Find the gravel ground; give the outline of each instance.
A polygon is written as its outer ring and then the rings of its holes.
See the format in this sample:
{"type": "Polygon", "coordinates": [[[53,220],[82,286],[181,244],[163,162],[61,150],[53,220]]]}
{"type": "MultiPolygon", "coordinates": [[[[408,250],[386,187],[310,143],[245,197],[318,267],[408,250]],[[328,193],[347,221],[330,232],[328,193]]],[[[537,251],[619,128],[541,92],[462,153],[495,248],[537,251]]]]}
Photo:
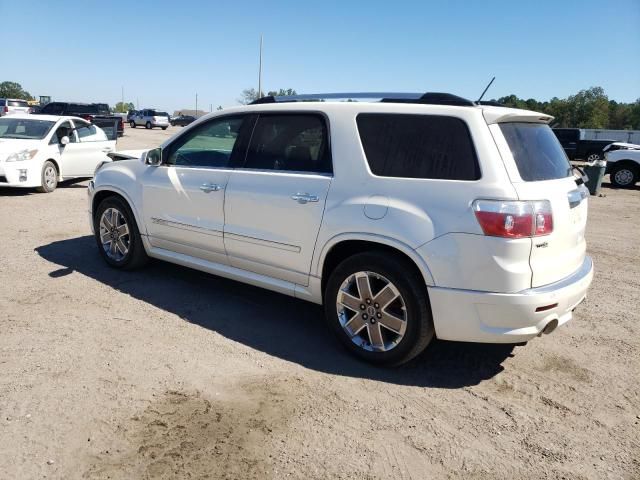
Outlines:
{"type": "MultiPolygon", "coordinates": [[[[323,327],[321,310],[312,304],[158,261],[138,272],[126,273],[107,268],[97,253],[86,218],[86,183],[64,184],[51,195],[0,189],[0,478],[120,479],[173,478],[247,479],[355,479],[496,478],[635,479],[640,477],[640,305],[639,238],[640,188],[628,191],[603,188],[604,197],[591,199],[587,238],[597,271],[588,299],[577,311],[573,321],[553,333],[518,347],[434,342],[423,356],[398,369],[377,369],[350,358],[323,327]]],[[[179,128],[163,131],[128,130],[119,148],[138,148],[160,142],[179,128]]]]}

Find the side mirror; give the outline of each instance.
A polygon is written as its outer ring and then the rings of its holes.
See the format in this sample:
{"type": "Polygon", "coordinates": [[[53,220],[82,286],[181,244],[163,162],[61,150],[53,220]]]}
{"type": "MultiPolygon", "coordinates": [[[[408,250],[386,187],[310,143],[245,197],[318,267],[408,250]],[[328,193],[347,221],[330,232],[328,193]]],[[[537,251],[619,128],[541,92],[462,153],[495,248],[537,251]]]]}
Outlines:
{"type": "Polygon", "coordinates": [[[151,166],[158,166],[162,164],[162,148],[154,148],[156,149],[149,150],[146,154],[145,158],[144,163],[151,166]]]}
{"type": "Polygon", "coordinates": [[[61,145],[66,145],[70,143],[70,141],[69,137],[65,135],[59,141],[61,145]]]}

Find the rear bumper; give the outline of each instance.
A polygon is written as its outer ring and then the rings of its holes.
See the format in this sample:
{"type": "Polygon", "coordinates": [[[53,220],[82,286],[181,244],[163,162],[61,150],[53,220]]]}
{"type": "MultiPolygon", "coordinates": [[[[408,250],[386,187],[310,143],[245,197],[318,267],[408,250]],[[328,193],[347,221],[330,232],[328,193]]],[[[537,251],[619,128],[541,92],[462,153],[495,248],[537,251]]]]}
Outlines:
{"type": "Polygon", "coordinates": [[[591,258],[586,256],[582,266],[570,276],[552,284],[511,294],[485,292],[434,287],[428,287],[435,329],[438,338],[445,340],[492,343],[516,343],[527,341],[545,331],[548,333],[556,327],[569,321],[572,317],[572,312],[585,298],[593,277],[593,264],[591,258]]]}

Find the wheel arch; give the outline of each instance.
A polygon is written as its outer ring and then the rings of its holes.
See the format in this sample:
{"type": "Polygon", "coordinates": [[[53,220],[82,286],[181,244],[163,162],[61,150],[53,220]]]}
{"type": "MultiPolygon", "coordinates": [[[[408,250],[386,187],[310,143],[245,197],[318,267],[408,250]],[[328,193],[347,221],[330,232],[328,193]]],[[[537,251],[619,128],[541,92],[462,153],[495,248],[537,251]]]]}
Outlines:
{"type": "Polygon", "coordinates": [[[429,268],[422,258],[409,246],[392,238],[369,234],[342,234],[332,238],[322,249],[317,260],[315,270],[316,276],[320,278],[323,292],[328,278],[335,267],[343,260],[349,256],[369,250],[383,250],[406,259],[413,265],[424,280],[425,284],[429,286],[435,285],[434,279],[429,268]]]}
{"type": "Polygon", "coordinates": [[[113,186],[100,188],[93,193],[91,208],[92,219],[95,214],[97,208],[103,200],[111,196],[115,196],[120,198],[126,203],[133,214],[139,231],[141,235],[146,235],[146,228],[144,224],[141,220],[141,218],[131,199],[125,191],[113,186]]]}
{"type": "Polygon", "coordinates": [[[55,159],[51,158],[47,158],[43,163],[50,162],[53,164],[56,169],[59,178],[63,177],[62,176],[62,174],[59,163],[55,159]]]}
{"type": "Polygon", "coordinates": [[[640,163],[631,159],[621,159],[611,163],[611,169],[612,171],[620,167],[627,167],[631,168],[637,172],[640,172],[640,163]]]}

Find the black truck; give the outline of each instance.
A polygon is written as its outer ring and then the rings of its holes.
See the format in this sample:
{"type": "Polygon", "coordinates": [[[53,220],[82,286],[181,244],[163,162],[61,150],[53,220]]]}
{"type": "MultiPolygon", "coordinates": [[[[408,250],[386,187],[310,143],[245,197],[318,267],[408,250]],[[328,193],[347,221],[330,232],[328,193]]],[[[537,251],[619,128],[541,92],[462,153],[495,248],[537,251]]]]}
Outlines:
{"type": "Polygon", "coordinates": [[[554,128],[553,131],[560,142],[569,159],[571,160],[578,159],[590,161],[603,160],[605,159],[603,148],[617,140],[587,140],[581,139],[581,131],[577,128],[554,128]]]}
{"type": "Polygon", "coordinates": [[[53,102],[52,102],[44,106],[38,113],[43,114],[63,116],[76,116],[96,124],[101,127],[114,121],[117,121],[117,135],[122,136],[124,132],[124,126],[122,118],[111,114],[108,104],[100,103],[53,102]]]}

